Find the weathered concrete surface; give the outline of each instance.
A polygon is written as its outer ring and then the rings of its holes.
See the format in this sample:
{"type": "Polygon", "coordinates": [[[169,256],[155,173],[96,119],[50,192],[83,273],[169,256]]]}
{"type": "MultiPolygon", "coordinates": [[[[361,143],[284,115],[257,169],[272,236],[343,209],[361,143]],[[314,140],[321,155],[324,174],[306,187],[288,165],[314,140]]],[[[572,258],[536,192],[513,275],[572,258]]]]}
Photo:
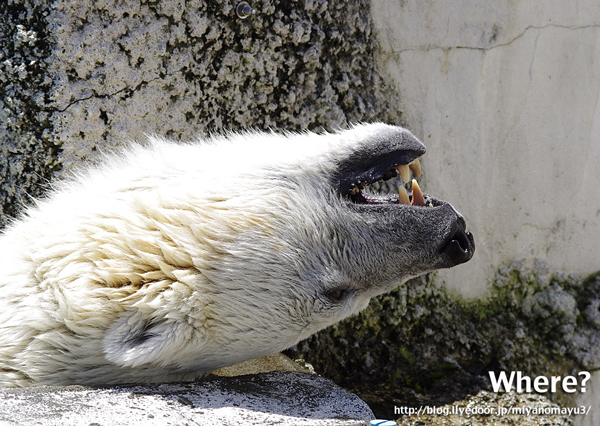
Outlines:
{"type": "Polygon", "coordinates": [[[477,0],[443,1],[433,4],[416,1],[376,0],[372,8],[374,24],[380,43],[379,59],[382,67],[399,88],[407,124],[430,148],[423,162],[427,180],[426,189],[454,202],[457,208],[467,217],[477,239],[477,254],[469,264],[439,274],[454,292],[470,297],[481,297],[488,293],[494,272],[505,262],[523,258],[542,258],[552,270],[588,274],[600,269],[597,254],[600,250],[600,114],[600,66],[600,4],[593,0],[583,0],[574,5],[555,0],[542,2],[501,0],[490,3],[477,0]]]}
{"type": "MultiPolygon", "coordinates": [[[[423,162],[427,191],[453,201],[458,209],[465,215],[477,241],[477,254],[470,263],[438,274],[453,293],[480,300],[495,294],[494,275],[502,266],[516,259],[542,259],[549,270],[587,275],[600,269],[600,185],[600,4],[592,0],[584,0],[569,4],[556,0],[541,2],[529,0],[484,2],[476,0],[430,2],[378,0],[372,2],[373,26],[380,42],[379,59],[381,67],[398,88],[408,127],[423,139],[429,150],[423,162]]],[[[572,342],[594,356],[576,356],[576,363],[557,354],[552,358],[567,369],[598,368],[597,362],[585,362],[597,356],[600,344],[596,322],[587,322],[588,314],[598,315],[597,295],[567,297],[562,286],[553,290],[542,283],[540,295],[529,294],[518,309],[527,317],[532,306],[544,313],[538,321],[578,321],[556,333],[560,340],[567,339],[583,323],[593,332],[572,342]]],[[[587,392],[579,397],[594,404],[593,414],[577,421],[592,425],[600,422],[600,394],[587,392]]],[[[550,339],[539,343],[546,348],[538,352],[554,351],[562,346],[550,339]]],[[[516,335],[530,336],[530,331],[515,324],[515,333],[506,340],[515,342],[516,335]]],[[[591,389],[600,388],[596,372],[589,384],[591,389]]],[[[574,352],[566,344],[565,353],[574,352]]]]}
{"type": "Polygon", "coordinates": [[[337,386],[333,382],[315,375],[296,372],[279,371],[275,372],[229,378],[217,378],[197,383],[91,389],[79,386],[65,387],[46,387],[19,389],[0,389],[0,425],[42,425],[46,426],[91,425],[207,425],[329,425],[367,425],[370,419],[374,418],[368,406],[357,397],[337,386]]]}
{"type": "Polygon", "coordinates": [[[600,371],[596,370],[591,373],[591,377],[588,383],[588,391],[584,394],[578,394],[577,403],[583,406],[591,406],[592,408],[589,415],[584,418],[577,418],[575,423],[579,425],[594,426],[600,424],[600,371]]]}

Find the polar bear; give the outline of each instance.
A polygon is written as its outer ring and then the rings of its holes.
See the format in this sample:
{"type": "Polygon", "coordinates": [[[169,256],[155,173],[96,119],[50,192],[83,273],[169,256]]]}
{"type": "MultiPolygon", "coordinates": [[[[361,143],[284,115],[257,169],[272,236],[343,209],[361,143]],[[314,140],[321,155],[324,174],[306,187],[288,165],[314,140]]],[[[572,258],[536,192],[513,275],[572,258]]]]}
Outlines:
{"type": "Polygon", "coordinates": [[[175,143],[157,137],[104,160],[103,164],[56,185],[50,195],[34,204],[0,236],[0,386],[144,383],[195,380],[220,367],[281,351],[318,331],[365,308],[371,298],[384,293],[425,272],[466,262],[473,256],[474,243],[461,215],[448,203],[422,193],[415,183],[410,197],[402,184],[398,194],[376,195],[365,186],[395,176],[426,151],[423,145],[405,128],[378,123],[357,125],[340,132],[286,134],[247,132],[191,143],[175,143]]]}

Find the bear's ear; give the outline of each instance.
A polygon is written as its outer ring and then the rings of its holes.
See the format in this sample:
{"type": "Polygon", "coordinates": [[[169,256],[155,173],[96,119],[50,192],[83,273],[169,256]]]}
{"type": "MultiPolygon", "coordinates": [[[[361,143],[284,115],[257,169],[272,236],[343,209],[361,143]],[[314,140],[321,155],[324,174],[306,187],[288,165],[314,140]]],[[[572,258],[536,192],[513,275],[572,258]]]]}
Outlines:
{"type": "Polygon", "coordinates": [[[157,319],[141,313],[137,311],[124,311],[113,325],[107,330],[103,342],[104,355],[107,360],[122,367],[135,367],[152,363],[156,364],[165,359],[169,359],[169,354],[177,351],[177,324],[166,319],[157,319]]]}

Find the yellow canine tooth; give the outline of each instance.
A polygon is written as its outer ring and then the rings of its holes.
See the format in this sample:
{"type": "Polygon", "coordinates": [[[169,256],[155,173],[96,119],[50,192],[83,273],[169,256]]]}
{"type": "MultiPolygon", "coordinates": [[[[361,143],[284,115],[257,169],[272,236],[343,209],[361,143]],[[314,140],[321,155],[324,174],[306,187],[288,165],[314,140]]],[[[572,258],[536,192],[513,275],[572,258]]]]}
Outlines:
{"type": "Polygon", "coordinates": [[[399,204],[401,204],[410,205],[410,199],[408,194],[403,184],[398,187],[399,195],[399,204]]]}
{"type": "Polygon", "coordinates": [[[416,159],[409,163],[408,166],[412,172],[415,178],[419,178],[420,177],[422,172],[420,160],[417,157],[416,159]]]}
{"type": "Polygon", "coordinates": [[[412,200],[411,205],[416,206],[425,206],[423,194],[416,180],[414,178],[412,181],[412,200]]]}
{"type": "Polygon", "coordinates": [[[404,182],[409,182],[411,177],[410,169],[408,164],[403,164],[405,165],[400,165],[396,166],[396,168],[400,174],[403,181],[404,182]]]}

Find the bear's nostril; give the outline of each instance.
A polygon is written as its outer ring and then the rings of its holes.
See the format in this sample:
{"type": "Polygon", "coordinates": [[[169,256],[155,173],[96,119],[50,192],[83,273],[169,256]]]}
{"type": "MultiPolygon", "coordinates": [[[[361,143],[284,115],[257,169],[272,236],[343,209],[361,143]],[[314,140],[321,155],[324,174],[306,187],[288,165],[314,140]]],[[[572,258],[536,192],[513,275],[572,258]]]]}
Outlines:
{"type": "Polygon", "coordinates": [[[457,241],[461,249],[465,252],[469,251],[469,243],[467,235],[465,232],[457,232],[454,237],[454,240],[457,241]]]}
{"type": "Polygon", "coordinates": [[[453,225],[453,229],[442,248],[441,253],[448,255],[451,261],[455,265],[466,262],[472,258],[475,250],[475,246],[473,237],[471,233],[464,230],[465,221],[461,216],[453,225]]]}

